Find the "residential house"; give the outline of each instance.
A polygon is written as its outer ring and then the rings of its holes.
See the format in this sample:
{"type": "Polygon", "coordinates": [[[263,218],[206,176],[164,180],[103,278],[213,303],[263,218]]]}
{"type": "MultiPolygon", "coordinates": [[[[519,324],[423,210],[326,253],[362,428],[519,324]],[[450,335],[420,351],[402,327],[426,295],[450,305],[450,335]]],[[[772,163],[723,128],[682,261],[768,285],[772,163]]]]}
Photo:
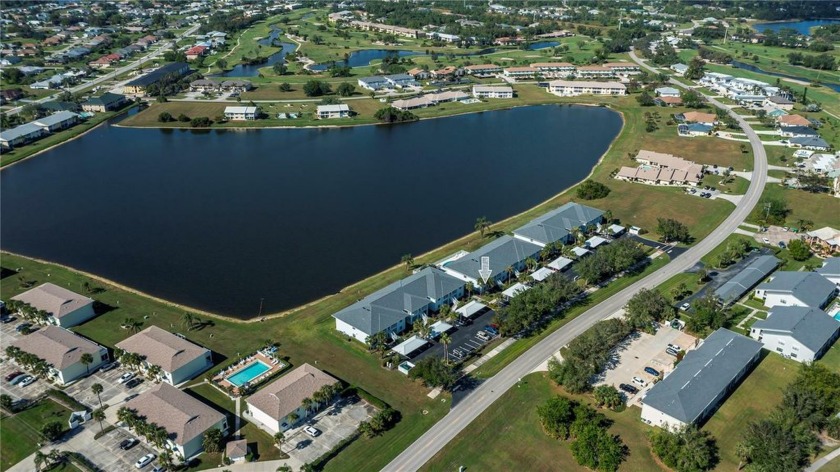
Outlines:
{"type": "Polygon", "coordinates": [[[116,347],[124,351],[140,355],[143,359],[144,371],[153,365],[158,366],[161,370],[159,378],[171,384],[176,385],[189,380],[213,366],[211,351],[153,325],[116,344],[116,347]]]}
{"type": "Polygon", "coordinates": [[[574,232],[583,231],[588,227],[596,226],[600,224],[603,218],[604,211],[574,202],[569,202],[560,207],[532,220],[521,227],[513,231],[514,237],[541,247],[558,242],[565,244],[574,243],[574,232]]]}
{"type": "Polygon", "coordinates": [[[600,79],[609,78],[613,78],[617,75],[614,70],[604,66],[592,65],[590,66],[584,66],[578,67],[576,73],[578,77],[583,78],[591,78],[600,79]]]}
{"type": "Polygon", "coordinates": [[[412,323],[423,316],[440,310],[442,305],[451,303],[464,295],[465,282],[437,268],[427,267],[412,275],[391,284],[379,290],[334,314],[337,330],[366,344],[368,337],[383,332],[388,335],[401,333],[412,323]]]}
{"type": "Polygon", "coordinates": [[[185,55],[187,60],[191,61],[203,56],[207,54],[209,48],[203,45],[197,45],[189,48],[185,51],[185,55]]]}
{"type": "Polygon", "coordinates": [[[56,132],[73,126],[79,122],[79,115],[69,111],[61,111],[31,122],[44,128],[49,132],[56,132]]]}
{"type": "Polygon", "coordinates": [[[357,80],[358,85],[363,88],[368,90],[375,91],[390,88],[391,86],[390,82],[381,76],[372,76],[370,77],[364,77],[357,80]]]}
{"type": "Polygon", "coordinates": [[[464,74],[458,67],[452,66],[447,66],[440,69],[432,71],[430,74],[432,78],[437,79],[443,79],[464,74]]]}
{"type": "Polygon", "coordinates": [[[822,266],[815,271],[840,288],[840,257],[831,257],[824,260],[822,266]]]}
{"type": "Polygon", "coordinates": [[[247,106],[227,106],[224,111],[225,119],[232,121],[245,121],[256,120],[260,112],[259,107],[247,106]]]}
{"type": "Polygon", "coordinates": [[[217,429],[221,431],[223,436],[228,432],[228,426],[226,416],[198,399],[166,383],[160,383],[125,403],[124,407],[135,412],[138,416],[145,417],[145,421],[150,424],[154,423],[166,430],[167,434],[167,447],[187,460],[203,452],[203,441],[205,433],[212,429],[217,429]]]}
{"type": "Polygon", "coordinates": [[[12,300],[23,302],[39,310],[43,310],[49,314],[49,321],[53,324],[65,328],[69,328],[80,324],[94,317],[95,313],[93,300],[52,283],[45,283],[13,297],[12,300]]]}
{"type": "Polygon", "coordinates": [[[765,306],[770,308],[778,306],[798,306],[818,308],[823,309],[836,292],[837,286],[816,272],[779,271],[770,280],[757,286],[755,292],[756,298],[762,299],[765,306]]]}
{"type": "Polygon", "coordinates": [[[317,114],[319,119],[345,118],[350,116],[350,107],[346,104],[336,104],[332,105],[317,105],[317,114]]]}
{"type": "Polygon", "coordinates": [[[502,73],[502,67],[492,64],[481,64],[479,65],[475,65],[465,66],[464,70],[467,74],[476,76],[477,77],[493,77],[501,73],[502,73]]]}
{"type": "Polygon", "coordinates": [[[530,67],[511,67],[503,69],[503,75],[508,78],[514,80],[533,80],[535,77],[538,71],[537,69],[530,67]]]}
{"type": "Polygon", "coordinates": [[[47,133],[45,129],[33,123],[27,123],[11,129],[0,131],[0,145],[4,149],[10,149],[27,144],[40,138],[47,133]]]}
{"type": "Polygon", "coordinates": [[[14,88],[12,89],[6,89],[0,90],[0,105],[15,101],[25,96],[22,90],[18,88],[14,88]]]}
{"type": "Polygon", "coordinates": [[[387,75],[383,77],[389,84],[389,88],[394,88],[392,87],[400,88],[412,86],[416,86],[417,84],[416,80],[411,75],[405,74],[394,74],[390,75],[387,75]]]}
{"type": "Polygon", "coordinates": [[[697,186],[702,179],[704,171],[704,166],[670,154],[660,153],[645,150],[641,150],[636,157],[636,161],[643,165],[637,168],[622,166],[616,175],[616,179],[653,185],[682,186],[697,186]]]}
{"type": "Polygon", "coordinates": [[[189,71],[189,64],[181,62],[175,62],[163,66],[125,84],[124,89],[124,93],[137,94],[144,94],[148,86],[159,83],[164,77],[171,76],[180,77],[186,75],[189,71]]]}
{"type": "Polygon", "coordinates": [[[514,93],[512,87],[508,86],[496,86],[474,85],[472,89],[472,95],[477,98],[500,98],[505,99],[514,97],[514,93]]]}
{"type": "Polygon", "coordinates": [[[308,419],[314,412],[304,407],[303,402],[307,398],[312,399],[313,395],[324,387],[340,383],[337,379],[305,362],[304,364],[271,383],[246,399],[247,410],[250,416],[257,421],[258,425],[272,435],[285,431],[302,421],[308,419]]]}
{"type": "Polygon", "coordinates": [[[413,68],[409,70],[408,69],[407,74],[412,76],[416,80],[424,80],[430,78],[430,72],[421,68],[413,68]]]}
{"type": "Polygon", "coordinates": [[[807,126],[787,126],[783,127],[780,127],[778,131],[780,136],[787,137],[819,137],[817,131],[807,126]]]}
{"type": "Polygon", "coordinates": [[[660,87],[655,89],[656,96],[663,97],[673,97],[678,98],[682,95],[679,90],[673,87],[660,87]]]}
{"type": "Polygon", "coordinates": [[[220,83],[220,87],[222,91],[235,92],[241,93],[253,89],[253,85],[252,82],[245,80],[238,80],[226,80],[220,83]]]}
{"type": "Polygon", "coordinates": [[[619,82],[574,81],[562,80],[555,80],[548,83],[548,92],[561,96],[598,95],[626,95],[626,86],[619,82]]]}
{"type": "Polygon", "coordinates": [[[764,106],[770,108],[776,108],[788,111],[793,110],[794,102],[780,95],[775,95],[773,96],[766,97],[763,103],[764,106]]]}
{"type": "Polygon", "coordinates": [[[442,103],[465,100],[469,98],[469,95],[464,92],[455,90],[446,91],[433,93],[430,93],[424,96],[435,105],[442,103]]]}
{"type": "Polygon", "coordinates": [[[764,255],[754,259],[733,277],[715,290],[714,294],[718,301],[724,305],[729,305],[736,302],[760,282],[768,277],[777,267],[781,261],[776,257],[768,255],[764,255]]]}
{"type": "Polygon", "coordinates": [[[678,63],[670,66],[670,69],[674,71],[678,76],[683,76],[689,67],[686,64],[678,63]]]}
{"type": "Polygon", "coordinates": [[[809,137],[798,136],[790,139],[788,146],[795,148],[801,148],[818,151],[828,151],[832,147],[825,140],[819,137],[807,136],[809,137]]]}
{"type": "Polygon", "coordinates": [[[832,255],[840,253],[840,230],[830,227],[824,227],[816,230],[808,231],[804,239],[811,247],[813,249],[820,253],[832,255]]]}
{"type": "Polygon", "coordinates": [[[538,259],[542,247],[519,238],[505,235],[460,258],[442,263],[441,268],[448,274],[470,283],[477,287],[485,284],[479,271],[483,268],[482,259],[487,258],[489,273],[487,285],[499,284],[514,277],[517,272],[523,271],[526,267],[526,262],[529,258],[538,259]]]}
{"type": "Polygon", "coordinates": [[[656,97],[654,100],[655,103],[660,106],[666,106],[670,107],[679,106],[683,104],[683,100],[679,97],[669,97],[656,97]]]}
{"type": "Polygon", "coordinates": [[[369,31],[373,31],[416,39],[420,38],[425,36],[424,32],[416,29],[365,21],[351,20],[350,25],[361,30],[369,31]]]}
{"type": "Polygon", "coordinates": [[[809,363],[820,359],[840,335],[840,322],[828,315],[820,309],[809,307],[777,307],[773,308],[766,319],[756,321],[750,328],[750,336],[763,344],[765,348],[802,363],[809,363]]]}
{"type": "Polygon", "coordinates": [[[63,328],[55,326],[48,326],[18,339],[10,344],[43,360],[51,366],[49,376],[61,385],[66,385],[94,371],[109,359],[108,352],[106,348],[63,328]],[[92,362],[88,364],[82,363],[82,357],[86,354],[90,354],[92,362]]]}
{"type": "Polygon", "coordinates": [[[118,109],[124,105],[127,101],[126,97],[123,95],[107,92],[99,97],[92,97],[82,104],[82,109],[87,112],[105,112],[118,109]]]}
{"type": "Polygon", "coordinates": [[[796,114],[785,114],[780,116],[776,119],[777,123],[780,127],[804,127],[811,126],[812,122],[803,116],[796,114]]]}
{"type": "Polygon", "coordinates": [[[694,111],[690,111],[676,116],[677,119],[682,121],[686,123],[697,123],[704,124],[710,126],[714,126],[717,122],[717,115],[710,113],[706,113],[694,111]]]}
{"type": "Polygon", "coordinates": [[[421,108],[426,108],[426,107],[435,105],[435,103],[425,96],[420,96],[407,99],[401,99],[393,101],[391,104],[392,107],[401,110],[409,110],[421,108]]]}
{"type": "Polygon", "coordinates": [[[614,75],[621,76],[627,76],[637,74],[641,72],[641,68],[638,64],[631,62],[615,62],[611,63],[605,63],[603,66],[612,71],[614,75]]]}
{"type": "Polygon", "coordinates": [[[213,92],[217,92],[221,90],[221,83],[219,82],[207,79],[199,79],[190,82],[190,90],[196,92],[208,93],[213,92]]]}
{"type": "Polygon", "coordinates": [[[643,398],[641,418],[646,423],[666,429],[677,429],[692,425],[700,425],[713,414],[760,358],[762,345],[758,342],[729,330],[722,328],[709,335],[698,348],[687,352],[681,362],[665,378],[654,385],[643,398]]]}

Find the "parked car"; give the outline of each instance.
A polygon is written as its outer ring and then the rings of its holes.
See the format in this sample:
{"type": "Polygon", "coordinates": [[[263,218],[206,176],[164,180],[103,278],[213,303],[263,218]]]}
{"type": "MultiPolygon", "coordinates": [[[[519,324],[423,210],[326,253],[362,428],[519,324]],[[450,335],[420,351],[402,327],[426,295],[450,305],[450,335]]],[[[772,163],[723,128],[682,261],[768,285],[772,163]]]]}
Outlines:
{"type": "Polygon", "coordinates": [[[152,468],[152,472],[166,472],[166,468],[164,466],[160,465],[155,465],[153,469],[152,468]]]}
{"type": "Polygon", "coordinates": [[[25,387],[33,383],[37,380],[37,377],[36,377],[28,375],[18,384],[22,387],[25,387]]]}
{"type": "Polygon", "coordinates": [[[20,383],[28,377],[31,377],[27,374],[21,374],[11,380],[10,383],[12,385],[16,385],[20,383]]]}
{"type": "Polygon", "coordinates": [[[126,439],[120,442],[118,447],[122,450],[128,450],[130,449],[139,443],[139,440],[135,438],[129,438],[131,439],[126,439]]]}
{"type": "Polygon", "coordinates": [[[680,306],[680,310],[685,311],[687,311],[690,307],[691,306],[690,303],[686,302],[680,306]]]}
{"type": "Polygon", "coordinates": [[[3,324],[6,324],[15,321],[17,318],[14,316],[3,316],[0,320],[3,324]]]}
{"type": "Polygon", "coordinates": [[[678,351],[676,351],[670,348],[668,348],[664,351],[668,354],[675,357],[678,355],[678,351]]]}
{"type": "Polygon", "coordinates": [[[134,388],[135,387],[141,383],[142,383],[142,379],[138,378],[134,378],[125,383],[125,387],[128,389],[134,388]]]}
{"type": "Polygon", "coordinates": [[[117,363],[115,362],[110,362],[99,368],[100,372],[105,372],[113,369],[117,367],[117,363]]]}
{"type": "Polygon", "coordinates": [[[134,394],[132,394],[125,397],[124,402],[127,402],[139,396],[138,392],[134,394]]]}
{"type": "Polygon", "coordinates": [[[456,322],[456,326],[461,327],[470,325],[472,322],[471,320],[467,318],[462,318],[464,319],[458,319],[456,322]]]}
{"type": "Polygon", "coordinates": [[[784,241],[779,241],[778,243],[778,247],[784,249],[786,248],[786,245],[784,241]]]}
{"type": "Polygon", "coordinates": [[[142,457],[135,463],[135,467],[139,469],[140,469],[151,463],[157,456],[154,453],[150,453],[142,457]]]}
{"type": "Polygon", "coordinates": [[[308,435],[314,438],[320,435],[321,431],[311,426],[307,426],[304,428],[304,432],[308,435]]]}
{"type": "Polygon", "coordinates": [[[24,374],[22,371],[14,371],[6,376],[5,379],[6,381],[10,381],[16,377],[21,375],[24,374]]]}
{"type": "Polygon", "coordinates": [[[619,389],[628,393],[633,394],[637,393],[638,389],[635,387],[631,385],[623,383],[619,385],[619,389]]]}
{"type": "Polygon", "coordinates": [[[488,341],[490,339],[490,335],[483,331],[478,331],[475,336],[484,341],[488,341]]]}
{"type": "Polygon", "coordinates": [[[19,333],[27,329],[32,327],[32,324],[30,323],[22,323],[15,328],[18,333],[19,333]]]}
{"type": "Polygon", "coordinates": [[[712,196],[711,193],[706,193],[704,198],[708,198],[707,199],[711,197],[712,196]]]}
{"type": "Polygon", "coordinates": [[[635,377],[632,378],[632,382],[642,387],[645,387],[647,384],[648,383],[644,380],[638,377],[633,376],[635,377]]]}
{"type": "Polygon", "coordinates": [[[125,383],[134,378],[136,374],[133,372],[128,372],[124,374],[118,379],[119,384],[120,383],[125,383]]]}
{"type": "Polygon", "coordinates": [[[770,240],[766,237],[762,239],[765,244],[770,244],[770,240]]]}
{"type": "Polygon", "coordinates": [[[681,351],[683,349],[679,346],[674,344],[669,343],[667,346],[667,348],[671,349],[677,352],[681,351]]]}
{"type": "Polygon", "coordinates": [[[488,325],[483,328],[485,332],[486,332],[493,336],[497,336],[499,334],[497,330],[491,326],[488,325]]]}
{"type": "Polygon", "coordinates": [[[660,372],[655,369],[654,369],[651,367],[645,367],[644,370],[647,373],[655,377],[659,377],[660,376],[660,372]]]}

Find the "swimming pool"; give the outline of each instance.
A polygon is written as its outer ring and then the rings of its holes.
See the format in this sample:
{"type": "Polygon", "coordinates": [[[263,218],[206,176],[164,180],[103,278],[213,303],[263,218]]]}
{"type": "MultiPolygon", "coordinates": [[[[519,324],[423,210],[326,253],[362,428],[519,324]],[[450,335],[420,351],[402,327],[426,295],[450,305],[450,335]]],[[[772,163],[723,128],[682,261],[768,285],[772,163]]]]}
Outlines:
{"type": "Polygon", "coordinates": [[[227,378],[230,383],[237,387],[239,387],[246,383],[251,381],[262,374],[271,369],[271,367],[263,362],[259,361],[255,361],[227,378]]]}

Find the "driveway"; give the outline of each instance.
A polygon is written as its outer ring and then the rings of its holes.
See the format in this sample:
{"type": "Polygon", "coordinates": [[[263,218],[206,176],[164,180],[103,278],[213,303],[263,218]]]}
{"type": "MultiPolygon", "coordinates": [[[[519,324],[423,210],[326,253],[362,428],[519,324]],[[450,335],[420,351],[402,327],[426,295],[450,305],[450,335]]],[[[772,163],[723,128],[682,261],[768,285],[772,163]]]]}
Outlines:
{"type": "Polygon", "coordinates": [[[318,414],[304,425],[289,430],[285,433],[287,438],[281,447],[282,451],[301,463],[310,463],[330,451],[346,438],[350,436],[357,430],[360,423],[369,419],[376,413],[376,409],[368,403],[360,399],[344,400],[318,414]],[[313,439],[303,431],[304,426],[311,426],[319,429],[322,433],[313,439]]]}
{"type": "Polygon", "coordinates": [[[124,401],[127,396],[142,393],[153,386],[154,382],[145,379],[137,386],[131,389],[127,389],[124,384],[119,383],[118,378],[129,370],[118,367],[106,372],[97,371],[87,377],[81,379],[65,388],[65,392],[72,397],[93,409],[99,408],[99,403],[97,395],[93,393],[91,388],[93,384],[98,383],[103,386],[103,391],[100,395],[103,403],[111,406],[105,411],[109,421],[116,422],[116,412],[124,401]]]}

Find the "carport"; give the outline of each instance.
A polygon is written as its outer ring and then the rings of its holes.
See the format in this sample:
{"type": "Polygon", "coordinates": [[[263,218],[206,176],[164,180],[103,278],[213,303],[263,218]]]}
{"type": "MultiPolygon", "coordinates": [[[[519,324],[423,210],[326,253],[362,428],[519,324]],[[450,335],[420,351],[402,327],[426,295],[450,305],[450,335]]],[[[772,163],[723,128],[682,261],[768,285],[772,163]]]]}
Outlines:
{"type": "Polygon", "coordinates": [[[430,330],[430,335],[432,338],[436,338],[445,333],[453,328],[452,325],[443,321],[438,321],[431,325],[430,330]]]}
{"type": "Polygon", "coordinates": [[[481,312],[487,308],[487,306],[477,301],[471,301],[463,306],[455,310],[458,313],[465,318],[471,318],[481,312]]]}
{"type": "Polygon", "coordinates": [[[409,358],[411,354],[428,344],[428,341],[419,337],[415,335],[416,336],[412,336],[392,349],[392,351],[409,358]]]}
{"type": "Polygon", "coordinates": [[[548,267],[558,271],[562,271],[564,270],[573,263],[573,260],[565,257],[559,257],[548,264],[548,267]]]}
{"type": "Polygon", "coordinates": [[[534,280],[540,282],[546,279],[554,273],[554,270],[545,267],[537,270],[529,276],[534,280]]]}

